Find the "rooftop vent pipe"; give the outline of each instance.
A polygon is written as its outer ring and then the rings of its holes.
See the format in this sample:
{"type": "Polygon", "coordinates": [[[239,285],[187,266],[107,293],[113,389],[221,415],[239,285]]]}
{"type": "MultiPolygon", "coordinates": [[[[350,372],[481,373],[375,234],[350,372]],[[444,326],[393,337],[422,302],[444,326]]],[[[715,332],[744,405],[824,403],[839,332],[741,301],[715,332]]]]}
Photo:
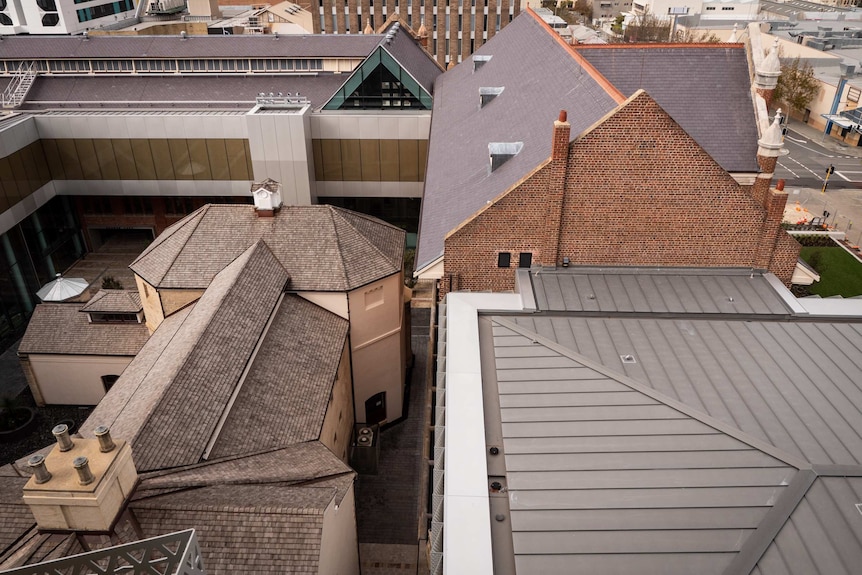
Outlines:
{"type": "Polygon", "coordinates": [[[65,452],[70,450],[75,446],[69,434],[69,427],[65,424],[59,424],[52,429],[52,433],[57,440],[60,452],[65,452]]]}

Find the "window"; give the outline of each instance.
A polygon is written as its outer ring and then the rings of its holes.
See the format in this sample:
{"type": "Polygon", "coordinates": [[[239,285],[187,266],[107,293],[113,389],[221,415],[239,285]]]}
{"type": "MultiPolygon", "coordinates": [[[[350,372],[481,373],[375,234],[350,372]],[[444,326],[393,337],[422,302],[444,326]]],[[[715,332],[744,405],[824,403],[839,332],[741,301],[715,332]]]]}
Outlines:
{"type": "Polygon", "coordinates": [[[731,6],[729,7],[722,7],[722,10],[725,11],[733,11],[735,8],[731,6]]]}
{"type": "Polygon", "coordinates": [[[530,268],[532,259],[532,253],[527,252],[523,252],[519,254],[519,261],[518,268],[530,268]]]}
{"type": "Polygon", "coordinates": [[[713,6],[709,6],[704,9],[707,11],[714,11],[715,9],[715,7],[713,6]]]}
{"type": "Polygon", "coordinates": [[[120,375],[105,375],[101,376],[101,380],[104,387],[106,394],[118,379],[120,375]]]}
{"type": "Polygon", "coordinates": [[[511,263],[511,254],[508,252],[498,252],[498,257],[497,268],[509,268],[511,263]]]}

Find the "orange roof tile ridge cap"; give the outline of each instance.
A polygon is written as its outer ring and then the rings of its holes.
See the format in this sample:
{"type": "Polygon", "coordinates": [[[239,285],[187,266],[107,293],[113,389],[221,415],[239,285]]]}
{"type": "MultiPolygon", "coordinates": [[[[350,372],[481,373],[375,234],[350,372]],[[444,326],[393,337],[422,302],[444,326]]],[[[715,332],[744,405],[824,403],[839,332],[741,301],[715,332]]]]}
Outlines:
{"type": "Polygon", "coordinates": [[[532,16],[545,30],[548,33],[552,35],[559,44],[563,46],[578,63],[605,91],[617,104],[622,104],[627,98],[590,63],[581,55],[557,33],[528,6],[526,12],[532,16]]]}

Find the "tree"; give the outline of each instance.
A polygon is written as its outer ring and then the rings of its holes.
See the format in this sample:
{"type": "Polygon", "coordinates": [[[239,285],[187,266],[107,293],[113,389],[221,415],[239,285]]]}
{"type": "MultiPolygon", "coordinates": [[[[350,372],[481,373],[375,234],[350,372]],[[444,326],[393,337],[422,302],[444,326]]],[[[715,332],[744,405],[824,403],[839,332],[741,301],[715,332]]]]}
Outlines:
{"type": "Polygon", "coordinates": [[[820,91],[820,82],[815,78],[813,68],[810,63],[801,61],[798,57],[788,63],[781,64],[781,75],[778,80],[776,88],[773,94],[773,99],[786,105],[791,111],[800,112],[807,108],[820,91]]]}
{"type": "Polygon", "coordinates": [[[672,22],[668,19],[660,19],[651,13],[648,13],[638,16],[629,22],[624,31],[620,41],[627,42],[669,42],[671,28],[672,22]]]}

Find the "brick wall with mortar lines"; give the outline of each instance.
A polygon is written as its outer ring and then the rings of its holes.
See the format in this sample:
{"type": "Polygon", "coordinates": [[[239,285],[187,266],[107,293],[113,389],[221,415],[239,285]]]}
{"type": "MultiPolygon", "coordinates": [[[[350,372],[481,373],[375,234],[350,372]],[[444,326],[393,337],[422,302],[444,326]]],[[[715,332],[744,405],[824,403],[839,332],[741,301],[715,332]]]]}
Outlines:
{"type": "MultiPolygon", "coordinates": [[[[765,239],[782,248],[772,256],[769,269],[787,284],[797,259],[791,244],[763,231],[768,213],[750,194],[750,188],[739,185],[646,94],[642,94],[570,147],[557,265],[567,256],[573,265],[638,265],[672,267],[756,267],[765,239]]],[[[547,217],[545,201],[552,164],[545,165],[518,187],[445,239],[445,274],[453,274],[457,289],[505,291],[513,289],[519,252],[533,252],[533,263],[555,265],[542,259],[542,229],[547,217]],[[512,268],[497,269],[497,252],[512,252],[512,268]]],[[[448,279],[441,284],[441,291],[447,288],[448,279]]]]}

